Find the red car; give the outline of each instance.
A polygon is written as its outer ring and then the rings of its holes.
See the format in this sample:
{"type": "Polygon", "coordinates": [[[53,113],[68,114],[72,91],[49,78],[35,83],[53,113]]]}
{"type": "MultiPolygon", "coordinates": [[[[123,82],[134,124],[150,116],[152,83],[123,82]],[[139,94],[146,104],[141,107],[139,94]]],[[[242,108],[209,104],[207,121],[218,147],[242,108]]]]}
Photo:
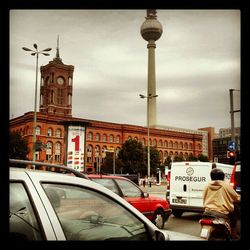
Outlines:
{"type": "Polygon", "coordinates": [[[164,228],[164,224],[168,219],[171,214],[172,210],[170,209],[168,201],[162,198],[155,197],[150,195],[146,192],[142,191],[139,186],[129,179],[124,177],[113,175],[105,175],[89,174],[88,177],[94,181],[102,185],[116,193],[127,201],[136,208],[155,224],[160,229],[164,228]]]}

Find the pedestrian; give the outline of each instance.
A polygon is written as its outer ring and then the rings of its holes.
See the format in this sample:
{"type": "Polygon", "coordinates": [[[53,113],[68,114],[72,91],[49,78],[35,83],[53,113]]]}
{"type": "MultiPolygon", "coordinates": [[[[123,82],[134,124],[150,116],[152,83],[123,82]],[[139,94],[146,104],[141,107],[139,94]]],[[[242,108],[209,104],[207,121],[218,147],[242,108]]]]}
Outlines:
{"type": "Polygon", "coordinates": [[[143,182],[143,187],[145,187],[146,181],[144,177],[143,182]]]}
{"type": "Polygon", "coordinates": [[[150,188],[151,186],[152,183],[151,182],[151,177],[148,177],[148,183],[150,188]]]}
{"type": "Polygon", "coordinates": [[[216,168],[216,163],[214,161],[212,164],[212,169],[216,168]]]}

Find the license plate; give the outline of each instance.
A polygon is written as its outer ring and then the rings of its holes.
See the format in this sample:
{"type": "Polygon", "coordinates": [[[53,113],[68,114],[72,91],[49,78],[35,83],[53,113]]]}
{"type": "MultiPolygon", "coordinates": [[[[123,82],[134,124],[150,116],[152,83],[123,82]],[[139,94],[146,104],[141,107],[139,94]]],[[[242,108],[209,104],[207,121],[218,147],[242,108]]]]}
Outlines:
{"type": "Polygon", "coordinates": [[[183,204],[187,204],[187,200],[185,199],[177,199],[173,198],[172,201],[174,203],[183,204]]]}
{"type": "Polygon", "coordinates": [[[211,230],[211,226],[207,225],[203,225],[200,233],[200,237],[205,238],[203,239],[208,239],[210,235],[211,230]]]}
{"type": "Polygon", "coordinates": [[[205,238],[207,238],[209,233],[209,230],[206,228],[202,228],[200,235],[200,237],[205,238]]]}

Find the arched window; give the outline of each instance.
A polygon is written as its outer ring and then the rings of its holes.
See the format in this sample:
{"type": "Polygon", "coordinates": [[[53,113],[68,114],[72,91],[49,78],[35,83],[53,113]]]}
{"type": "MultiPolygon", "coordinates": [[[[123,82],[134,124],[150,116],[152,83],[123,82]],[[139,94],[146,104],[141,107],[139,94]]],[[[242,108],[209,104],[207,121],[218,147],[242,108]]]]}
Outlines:
{"type": "Polygon", "coordinates": [[[36,135],[40,135],[41,133],[41,128],[42,127],[38,126],[36,128],[36,135]]]}
{"type": "Polygon", "coordinates": [[[42,93],[40,96],[40,104],[43,105],[44,103],[44,98],[42,93]]]}
{"type": "Polygon", "coordinates": [[[153,141],[153,145],[156,146],[157,146],[157,140],[155,138],[153,141]]]}
{"type": "Polygon", "coordinates": [[[40,81],[41,86],[44,86],[44,77],[41,77],[41,83],[40,81]]]}
{"type": "Polygon", "coordinates": [[[101,146],[97,145],[95,147],[95,155],[96,157],[99,156],[100,152],[100,147],[101,146]]]}
{"type": "Polygon", "coordinates": [[[183,149],[183,142],[180,142],[179,147],[181,149],[183,149]]]}
{"type": "Polygon", "coordinates": [[[53,146],[52,142],[48,141],[50,142],[47,142],[46,147],[46,161],[52,161],[52,157],[53,155],[52,154],[53,150],[53,146]]]}
{"type": "Polygon", "coordinates": [[[61,143],[59,142],[58,141],[55,145],[55,161],[60,162],[61,158],[61,143]]]}
{"type": "Polygon", "coordinates": [[[114,141],[114,137],[111,133],[109,140],[111,142],[113,142],[114,141]]]}
{"type": "Polygon", "coordinates": [[[72,95],[70,94],[68,94],[68,105],[71,105],[72,103],[72,95]]]}
{"type": "Polygon", "coordinates": [[[98,133],[96,133],[95,137],[95,141],[99,141],[100,139],[100,134],[98,133]]]}
{"type": "Polygon", "coordinates": [[[193,148],[193,147],[192,143],[189,143],[189,149],[192,150],[193,148]]]}
{"type": "Polygon", "coordinates": [[[107,146],[103,146],[102,149],[102,162],[103,164],[106,156],[106,154],[107,146]]]}
{"type": "Polygon", "coordinates": [[[168,155],[168,151],[164,151],[164,160],[167,159],[168,155]]]}
{"type": "Polygon", "coordinates": [[[47,134],[50,138],[52,135],[52,128],[48,128],[47,133],[47,134]]]}
{"type": "Polygon", "coordinates": [[[116,138],[116,143],[120,143],[120,135],[117,135],[116,138]]]}
{"type": "Polygon", "coordinates": [[[173,148],[173,142],[171,140],[169,143],[169,148],[173,148]]]}
{"type": "Polygon", "coordinates": [[[92,145],[88,145],[87,150],[87,161],[88,163],[92,163],[92,158],[93,146],[92,145]]]}
{"type": "Polygon", "coordinates": [[[103,142],[106,142],[107,140],[107,135],[105,134],[103,134],[102,139],[103,142]]]}
{"type": "Polygon", "coordinates": [[[58,128],[56,131],[56,137],[61,137],[61,129],[58,128]]]}
{"type": "Polygon", "coordinates": [[[159,145],[161,148],[163,144],[161,138],[159,141],[159,145]]]}
{"type": "Polygon", "coordinates": [[[88,135],[88,140],[92,141],[93,137],[93,133],[91,132],[89,132],[88,135]]]}
{"type": "Polygon", "coordinates": [[[69,86],[72,86],[72,78],[70,77],[68,78],[69,84],[69,86]]]}
{"type": "Polygon", "coordinates": [[[164,143],[164,147],[168,147],[168,143],[165,139],[164,143]]]}

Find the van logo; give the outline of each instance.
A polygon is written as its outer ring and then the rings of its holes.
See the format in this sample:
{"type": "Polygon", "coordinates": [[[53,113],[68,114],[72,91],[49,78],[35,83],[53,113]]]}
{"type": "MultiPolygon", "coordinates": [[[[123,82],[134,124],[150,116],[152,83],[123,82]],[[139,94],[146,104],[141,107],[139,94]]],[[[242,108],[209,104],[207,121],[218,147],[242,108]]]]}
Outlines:
{"type": "Polygon", "coordinates": [[[195,170],[191,167],[188,167],[186,170],[187,175],[190,175],[188,176],[193,175],[194,171],[195,170]]]}

